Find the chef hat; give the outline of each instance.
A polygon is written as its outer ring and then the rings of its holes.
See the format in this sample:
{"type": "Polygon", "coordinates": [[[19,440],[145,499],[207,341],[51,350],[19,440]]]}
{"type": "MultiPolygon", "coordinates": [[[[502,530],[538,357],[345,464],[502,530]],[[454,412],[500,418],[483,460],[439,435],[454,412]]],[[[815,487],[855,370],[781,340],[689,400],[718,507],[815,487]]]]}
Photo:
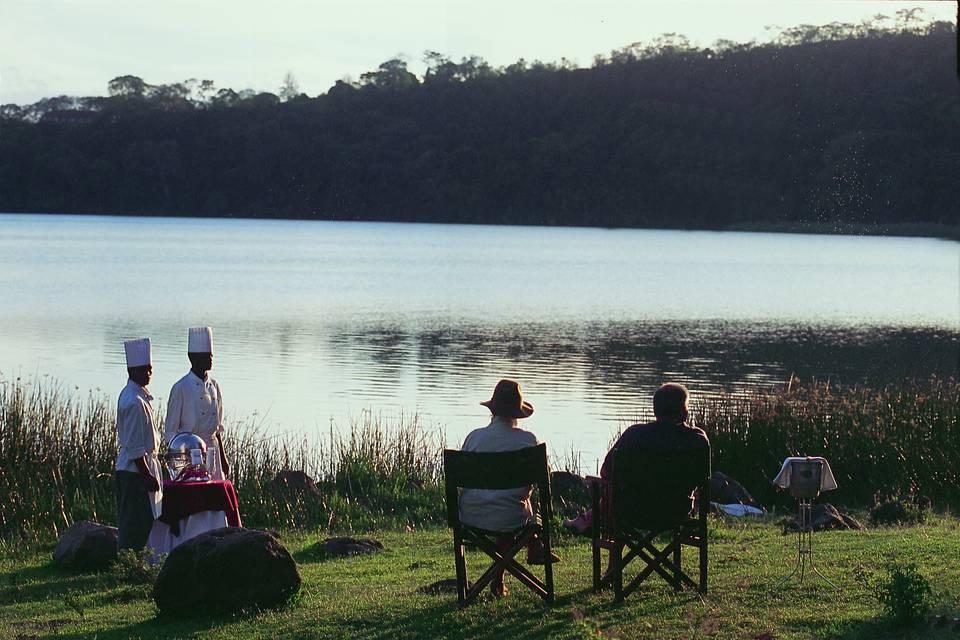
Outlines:
{"type": "Polygon", "coordinates": [[[151,364],[151,343],[149,338],[143,338],[132,340],[124,341],[124,347],[127,367],[129,368],[148,365],[151,364]]]}
{"type": "Polygon", "coordinates": [[[189,328],[188,345],[188,353],[212,353],[212,328],[208,327],[189,328]]]}

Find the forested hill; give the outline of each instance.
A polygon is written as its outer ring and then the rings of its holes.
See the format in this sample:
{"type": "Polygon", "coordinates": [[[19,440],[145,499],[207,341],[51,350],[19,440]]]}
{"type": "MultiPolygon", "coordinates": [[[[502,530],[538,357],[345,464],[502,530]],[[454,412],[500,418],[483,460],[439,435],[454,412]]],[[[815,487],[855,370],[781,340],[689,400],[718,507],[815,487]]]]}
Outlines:
{"type": "Polygon", "coordinates": [[[634,45],[597,58],[592,68],[522,62],[496,70],[475,57],[456,63],[434,53],[428,54],[429,70],[421,80],[407,71],[404,61],[390,60],[355,82],[339,82],[322,96],[259,94],[216,91],[211,82],[152,86],[131,75],[111,80],[109,98],[52,98],[27,107],[4,105],[0,125],[0,211],[280,217],[327,219],[507,223],[716,229],[747,223],[957,224],[960,217],[960,89],[955,67],[955,26],[943,22],[910,31],[841,33],[819,30],[786,32],[776,43],[744,46],[726,42],[707,50],[690,47],[683,38],[664,38],[651,45],[634,45]]]}

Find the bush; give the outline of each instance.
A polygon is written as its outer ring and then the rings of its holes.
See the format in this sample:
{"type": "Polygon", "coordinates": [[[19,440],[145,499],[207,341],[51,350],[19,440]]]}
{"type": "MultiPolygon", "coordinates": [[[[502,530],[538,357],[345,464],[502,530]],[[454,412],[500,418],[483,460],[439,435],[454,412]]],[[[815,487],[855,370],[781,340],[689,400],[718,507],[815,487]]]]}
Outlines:
{"type": "Polygon", "coordinates": [[[885,614],[895,626],[909,626],[920,622],[929,611],[932,592],[929,582],[919,571],[915,563],[901,564],[896,563],[888,567],[884,577],[871,581],[861,580],[873,593],[882,606],[885,614]]]}
{"type": "Polygon", "coordinates": [[[926,519],[926,511],[917,505],[899,498],[891,498],[877,505],[871,510],[869,518],[872,525],[912,525],[923,523],[926,519]]]}

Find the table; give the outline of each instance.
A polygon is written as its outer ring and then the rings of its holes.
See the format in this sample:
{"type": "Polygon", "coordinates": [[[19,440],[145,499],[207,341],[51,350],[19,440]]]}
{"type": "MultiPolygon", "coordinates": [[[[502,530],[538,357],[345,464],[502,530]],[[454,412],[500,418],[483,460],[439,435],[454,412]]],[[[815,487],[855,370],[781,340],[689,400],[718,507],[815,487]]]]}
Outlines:
{"type": "Polygon", "coordinates": [[[155,520],[148,540],[147,545],[156,554],[166,554],[187,540],[207,531],[228,526],[242,526],[237,495],[232,483],[227,480],[190,483],[163,481],[163,492],[162,511],[159,518],[155,520]]]}

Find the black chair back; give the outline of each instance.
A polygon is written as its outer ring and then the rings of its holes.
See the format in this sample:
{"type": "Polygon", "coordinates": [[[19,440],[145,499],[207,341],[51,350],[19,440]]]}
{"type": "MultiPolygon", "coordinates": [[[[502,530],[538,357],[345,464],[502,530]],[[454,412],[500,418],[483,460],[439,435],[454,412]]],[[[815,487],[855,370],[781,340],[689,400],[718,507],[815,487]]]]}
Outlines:
{"type": "Polygon", "coordinates": [[[472,489],[501,490],[519,488],[532,485],[537,485],[542,503],[550,504],[550,481],[547,463],[546,444],[542,444],[506,452],[470,452],[446,449],[443,453],[446,497],[448,520],[449,526],[456,526],[459,522],[459,489],[472,489]]]}
{"type": "Polygon", "coordinates": [[[690,496],[694,489],[708,486],[711,472],[711,454],[709,446],[700,448],[670,451],[622,450],[613,452],[610,474],[612,489],[612,512],[616,527],[626,526],[647,530],[664,530],[684,524],[687,520],[691,507],[690,496]]]}

